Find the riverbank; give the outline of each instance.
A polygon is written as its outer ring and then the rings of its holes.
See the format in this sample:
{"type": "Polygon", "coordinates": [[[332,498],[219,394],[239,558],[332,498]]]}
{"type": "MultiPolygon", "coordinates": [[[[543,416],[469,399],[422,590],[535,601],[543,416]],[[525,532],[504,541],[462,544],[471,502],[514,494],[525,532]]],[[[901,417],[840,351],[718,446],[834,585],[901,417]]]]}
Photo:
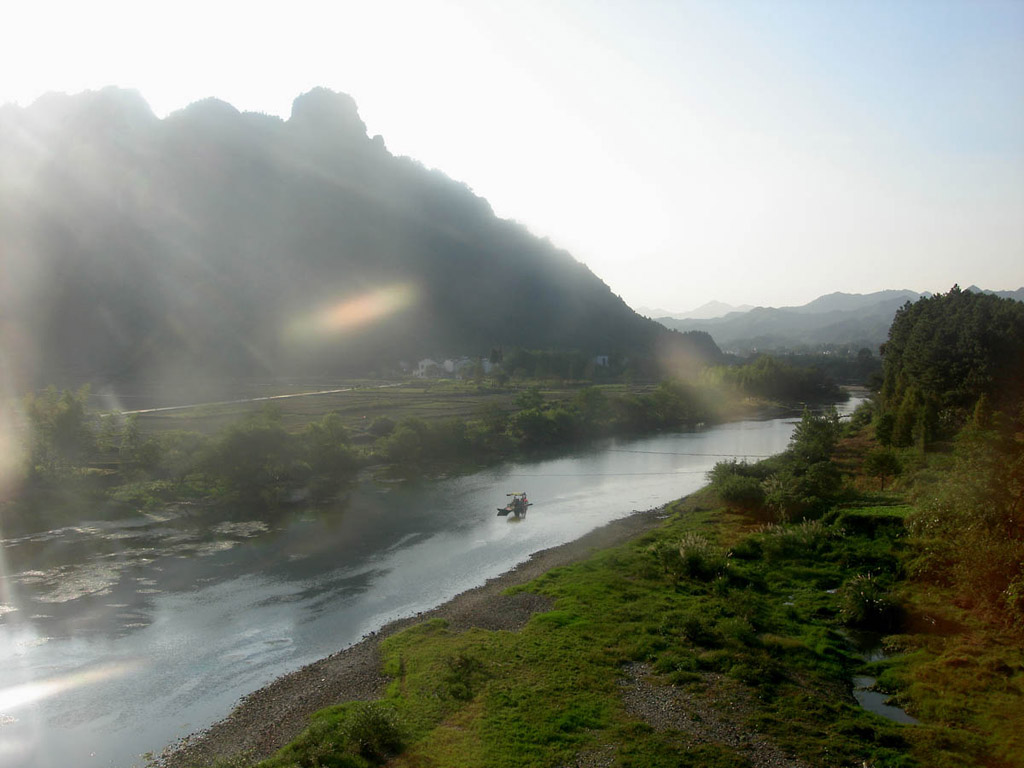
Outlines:
{"type": "Polygon", "coordinates": [[[402,630],[431,619],[444,619],[456,632],[473,628],[514,631],[522,628],[533,614],[551,609],[552,599],[528,592],[502,594],[511,587],[523,585],[560,566],[582,561],[597,551],[620,545],[658,527],[667,518],[666,506],[633,513],[587,533],[577,540],[532,554],[528,560],[479,587],[465,591],[438,608],[392,622],[348,648],[287,675],[243,698],[228,717],[170,747],[154,759],[153,765],[162,768],[189,768],[240,754],[256,759],[266,758],[300,734],[309,724],[309,717],[319,709],[344,701],[369,701],[382,697],[389,678],[382,673],[381,641],[402,630]]]}
{"type": "Polygon", "coordinates": [[[911,744],[941,731],[939,726],[905,726],[882,719],[858,705],[850,681],[865,663],[841,628],[843,607],[860,574],[891,568],[903,511],[886,503],[869,508],[863,500],[837,509],[827,521],[762,529],[748,516],[723,508],[710,488],[668,505],[626,516],[569,543],[537,553],[521,565],[435,609],[388,625],[350,648],[300,670],[245,698],[229,717],[179,745],[154,763],[165,768],[250,766],[289,746],[262,766],[274,768],[330,759],[341,765],[377,765],[356,755],[345,723],[364,701],[374,711],[393,711],[406,747],[388,764],[400,768],[429,765],[521,768],[541,764],[583,768],[688,766],[692,768],[798,768],[857,765],[896,768],[918,767],[911,744]]]}

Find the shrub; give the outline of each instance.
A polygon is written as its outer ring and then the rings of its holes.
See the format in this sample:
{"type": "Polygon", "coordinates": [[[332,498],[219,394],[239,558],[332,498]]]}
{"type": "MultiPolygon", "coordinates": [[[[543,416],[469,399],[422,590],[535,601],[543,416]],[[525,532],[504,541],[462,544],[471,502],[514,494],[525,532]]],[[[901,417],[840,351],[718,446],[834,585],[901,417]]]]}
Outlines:
{"type": "Polygon", "coordinates": [[[743,560],[756,560],[760,559],[763,553],[763,547],[761,541],[757,538],[753,536],[748,536],[737,543],[730,551],[732,557],[743,560]]]}
{"type": "Polygon", "coordinates": [[[714,546],[704,537],[694,533],[688,533],[680,540],[678,549],[681,568],[681,574],[689,578],[708,581],[716,577],[725,570],[726,560],[720,549],[714,546]]]}
{"type": "Polygon", "coordinates": [[[649,550],[654,556],[662,567],[663,572],[677,578],[682,574],[682,562],[679,547],[669,542],[664,541],[660,541],[650,546],[649,550]]]}
{"type": "Polygon", "coordinates": [[[798,524],[790,525],[768,525],[763,530],[762,546],[765,558],[770,561],[783,558],[804,557],[818,553],[825,549],[835,532],[819,520],[805,520],[798,524]]]}
{"type": "Polygon", "coordinates": [[[724,478],[714,486],[719,496],[727,505],[747,510],[759,509],[765,503],[765,494],[760,481],[756,478],[737,475],[732,475],[724,478]]]}
{"type": "Polygon", "coordinates": [[[841,602],[840,618],[849,626],[885,631],[893,630],[898,623],[899,608],[879,579],[870,573],[856,575],[844,584],[840,591],[841,602]]]}
{"type": "Polygon", "coordinates": [[[714,627],[701,617],[692,615],[684,619],[681,627],[682,635],[689,641],[695,645],[707,648],[718,648],[721,644],[721,639],[714,627]]]}
{"type": "Polygon", "coordinates": [[[773,519],[779,522],[787,521],[797,505],[797,500],[794,485],[792,478],[788,473],[784,474],[779,473],[768,476],[761,484],[764,500],[764,504],[771,513],[773,519]]]}
{"type": "Polygon", "coordinates": [[[368,429],[369,434],[379,437],[385,437],[390,435],[394,430],[396,426],[395,422],[390,418],[386,416],[379,416],[373,421],[368,429]]]}
{"type": "Polygon", "coordinates": [[[372,761],[384,761],[402,751],[404,741],[396,713],[392,708],[376,703],[367,703],[355,710],[348,722],[346,730],[348,739],[353,748],[363,757],[372,761]]]}

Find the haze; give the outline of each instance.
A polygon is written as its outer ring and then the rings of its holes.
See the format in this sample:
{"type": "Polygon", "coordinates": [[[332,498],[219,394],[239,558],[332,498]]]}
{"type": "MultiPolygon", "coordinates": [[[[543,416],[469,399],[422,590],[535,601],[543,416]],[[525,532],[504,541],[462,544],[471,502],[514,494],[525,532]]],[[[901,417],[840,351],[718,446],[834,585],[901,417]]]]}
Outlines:
{"type": "Polygon", "coordinates": [[[448,2],[290,3],[288,7],[246,3],[40,2],[7,7],[0,57],[0,101],[26,105],[48,90],[73,92],[113,85],[137,89],[160,117],[211,95],[247,110],[287,116],[295,95],[319,84],[354,96],[371,134],[381,134],[393,153],[407,154],[468,184],[502,216],[518,220],[587,264],[632,306],[691,308],[710,299],[776,306],[802,303],[826,292],[905,288],[942,292],[955,282],[997,289],[1024,284],[1024,6],[1018,2],[663,2],[448,2]]]}

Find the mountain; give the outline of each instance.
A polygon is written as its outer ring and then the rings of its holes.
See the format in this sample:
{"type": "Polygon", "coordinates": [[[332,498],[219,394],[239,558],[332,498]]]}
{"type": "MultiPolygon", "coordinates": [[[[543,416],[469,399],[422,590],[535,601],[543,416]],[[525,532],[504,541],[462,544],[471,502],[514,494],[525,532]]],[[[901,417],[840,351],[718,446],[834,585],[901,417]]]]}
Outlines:
{"type": "Polygon", "coordinates": [[[708,332],[723,349],[743,354],[755,351],[795,351],[823,346],[836,346],[854,349],[867,348],[875,352],[885,340],[896,310],[908,301],[914,301],[922,295],[908,290],[889,290],[868,294],[835,293],[822,296],[802,306],[777,308],[757,307],[745,313],[734,313],[721,318],[706,320],[658,320],[668,327],[684,331],[702,330],[708,332]]]}
{"type": "Polygon", "coordinates": [[[865,311],[870,312],[882,304],[886,305],[897,302],[901,305],[907,301],[915,301],[923,295],[914,291],[905,290],[885,290],[868,294],[852,294],[837,292],[821,296],[802,306],[782,308],[805,314],[823,314],[831,312],[856,312],[865,311]]]}
{"type": "MultiPolygon", "coordinates": [[[[776,308],[757,307],[743,314],[737,313],[710,320],[680,320],[658,318],[667,327],[682,331],[705,331],[725,350],[741,354],[753,352],[791,352],[826,347],[856,350],[866,347],[875,353],[886,340],[896,311],[905,304],[933,294],[904,290],[883,290],[867,294],[830,293],[801,306],[776,308]]],[[[968,291],[1024,300],[1024,288],[1017,291],[983,291],[972,285],[968,291]]]]}
{"type": "Polygon", "coordinates": [[[441,355],[487,355],[494,347],[573,349],[592,354],[700,356],[718,352],[709,338],[673,333],[634,312],[587,267],[519,225],[496,217],[488,203],[463,185],[408,158],[392,156],[380,136],[369,137],[352,97],[318,88],[296,98],[289,120],[239,111],[225,102],[209,98],[159,120],[137,92],[111,88],[70,96],[50,93],[27,108],[0,107],[0,264],[0,352],[20,389],[50,382],[161,382],[188,387],[200,380],[349,373],[394,369],[399,360],[441,355]]]}
{"type": "Polygon", "coordinates": [[[1000,291],[985,290],[981,289],[975,285],[972,285],[965,290],[972,293],[980,293],[997,296],[1003,298],[1010,298],[1015,300],[1024,302],[1024,286],[1012,291],[1008,290],[1000,291]]]}
{"type": "Polygon", "coordinates": [[[690,311],[679,313],[672,312],[658,308],[638,307],[637,312],[645,316],[657,319],[665,318],[676,319],[711,319],[723,316],[732,312],[746,312],[753,308],[752,304],[736,306],[715,300],[712,300],[690,311]]]}

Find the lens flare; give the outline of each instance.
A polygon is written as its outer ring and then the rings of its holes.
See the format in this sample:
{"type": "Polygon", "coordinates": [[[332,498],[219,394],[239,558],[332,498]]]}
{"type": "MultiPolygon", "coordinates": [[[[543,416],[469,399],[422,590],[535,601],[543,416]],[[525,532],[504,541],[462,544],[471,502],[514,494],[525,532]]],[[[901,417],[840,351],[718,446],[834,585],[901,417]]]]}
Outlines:
{"type": "Polygon", "coordinates": [[[85,670],[62,676],[7,687],[0,690],[0,713],[7,713],[18,708],[71,690],[118,677],[122,677],[138,669],[142,664],[137,661],[129,661],[104,664],[85,670]]]}
{"type": "Polygon", "coordinates": [[[27,433],[23,415],[16,402],[12,399],[7,402],[0,401],[0,502],[9,496],[16,488],[21,476],[26,454],[25,440],[27,433]]]}
{"type": "Polygon", "coordinates": [[[289,332],[292,337],[315,338],[350,333],[403,311],[413,305],[417,299],[417,292],[413,284],[401,283],[388,286],[363,294],[348,298],[297,319],[289,326],[289,332]]]}

